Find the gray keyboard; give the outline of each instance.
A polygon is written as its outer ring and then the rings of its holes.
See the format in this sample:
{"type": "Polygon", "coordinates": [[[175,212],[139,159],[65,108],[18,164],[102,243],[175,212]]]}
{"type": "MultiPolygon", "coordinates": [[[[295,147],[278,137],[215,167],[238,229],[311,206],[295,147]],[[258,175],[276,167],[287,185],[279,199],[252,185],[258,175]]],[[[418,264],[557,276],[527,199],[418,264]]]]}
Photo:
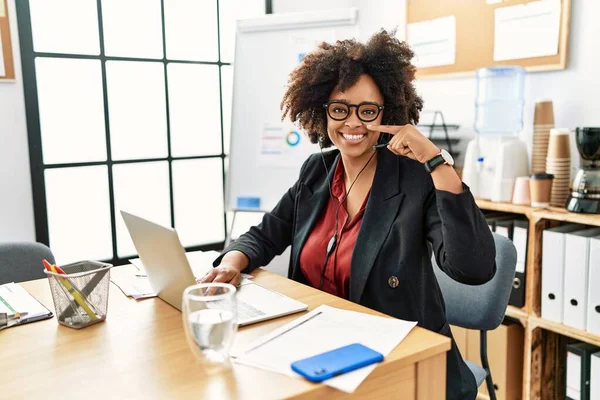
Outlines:
{"type": "Polygon", "coordinates": [[[253,318],[260,316],[265,315],[265,313],[249,304],[238,300],[237,305],[238,316],[238,320],[241,320],[253,318]]]}
{"type": "MultiPolygon", "coordinates": [[[[254,318],[260,316],[265,315],[266,313],[256,308],[248,303],[238,300],[237,301],[237,311],[238,321],[242,321],[248,319],[254,318]]],[[[224,301],[220,300],[215,300],[207,303],[208,308],[220,308],[224,307],[224,301]]]]}

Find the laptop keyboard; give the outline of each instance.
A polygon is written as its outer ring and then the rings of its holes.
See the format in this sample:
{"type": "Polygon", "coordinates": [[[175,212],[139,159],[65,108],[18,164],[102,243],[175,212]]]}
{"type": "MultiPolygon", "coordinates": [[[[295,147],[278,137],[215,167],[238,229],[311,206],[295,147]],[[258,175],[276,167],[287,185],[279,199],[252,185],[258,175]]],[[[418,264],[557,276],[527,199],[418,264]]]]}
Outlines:
{"type": "Polygon", "coordinates": [[[238,300],[237,304],[238,316],[238,320],[243,320],[253,318],[260,316],[265,315],[265,313],[249,304],[238,300]]]}
{"type": "MultiPolygon", "coordinates": [[[[238,321],[242,321],[253,318],[265,315],[266,313],[256,308],[248,303],[241,301],[238,298],[237,303],[237,309],[238,321]]],[[[207,306],[210,308],[218,308],[223,307],[225,302],[220,300],[215,301],[207,302],[207,306]]]]}

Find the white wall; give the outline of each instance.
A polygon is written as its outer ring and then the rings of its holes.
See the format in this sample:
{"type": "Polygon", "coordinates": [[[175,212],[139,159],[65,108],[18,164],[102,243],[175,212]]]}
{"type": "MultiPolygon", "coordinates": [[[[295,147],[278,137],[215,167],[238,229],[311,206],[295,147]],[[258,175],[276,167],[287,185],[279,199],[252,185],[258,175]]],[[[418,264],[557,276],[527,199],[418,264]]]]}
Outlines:
{"type": "Polygon", "coordinates": [[[8,0],[8,12],[11,29],[12,46],[15,63],[16,83],[6,83],[0,82],[0,241],[35,241],[35,234],[28,143],[19,45],[15,7],[15,0],[8,0]]]}
{"type": "MultiPolygon", "coordinates": [[[[521,136],[531,148],[533,110],[536,98],[552,99],[554,104],[555,122],[557,127],[574,128],[578,126],[600,126],[600,36],[600,25],[597,21],[597,17],[600,13],[600,1],[590,0],[572,1],[568,69],[561,71],[538,73],[531,73],[526,79],[526,107],[524,115],[524,128],[521,136]]],[[[417,88],[424,100],[426,109],[438,109],[443,111],[447,122],[459,124],[461,128],[455,135],[467,139],[473,137],[475,82],[474,78],[452,78],[417,81],[417,88]]],[[[403,31],[406,13],[404,0],[365,1],[361,0],[306,0],[302,2],[291,2],[287,0],[273,0],[273,12],[283,12],[352,7],[358,7],[361,26],[361,41],[382,27],[389,28],[396,25],[400,27],[399,32],[403,31]]],[[[579,157],[573,141],[571,150],[573,159],[573,168],[577,167],[579,157]]],[[[463,140],[460,147],[464,150],[467,140],[463,140]]]]}

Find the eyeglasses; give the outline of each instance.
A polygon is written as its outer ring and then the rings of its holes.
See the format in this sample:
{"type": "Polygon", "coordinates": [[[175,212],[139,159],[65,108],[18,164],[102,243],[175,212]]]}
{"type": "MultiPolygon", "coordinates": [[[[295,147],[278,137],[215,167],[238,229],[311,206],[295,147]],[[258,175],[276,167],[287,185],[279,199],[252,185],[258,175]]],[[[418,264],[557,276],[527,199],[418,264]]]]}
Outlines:
{"type": "Polygon", "coordinates": [[[384,108],[384,106],[373,102],[363,102],[357,105],[353,104],[349,104],[339,101],[333,101],[328,103],[323,104],[323,106],[327,111],[328,116],[332,119],[338,121],[342,121],[348,118],[350,114],[350,109],[354,106],[357,110],[357,115],[360,120],[364,122],[371,122],[378,118],[379,115],[384,108]]]}

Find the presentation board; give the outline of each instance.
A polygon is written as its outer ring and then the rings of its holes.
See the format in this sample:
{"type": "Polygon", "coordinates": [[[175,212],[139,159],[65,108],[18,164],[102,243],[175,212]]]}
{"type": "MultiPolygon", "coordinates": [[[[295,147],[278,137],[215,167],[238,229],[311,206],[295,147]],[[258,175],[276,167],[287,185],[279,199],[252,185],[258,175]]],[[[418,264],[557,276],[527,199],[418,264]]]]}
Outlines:
{"type": "Polygon", "coordinates": [[[289,75],[301,62],[304,55],[317,48],[319,43],[358,37],[358,10],[351,8],[318,12],[274,14],[263,17],[238,21],[234,64],[233,95],[229,165],[226,186],[226,207],[228,211],[270,211],[297,179],[302,164],[310,154],[320,151],[318,145],[310,143],[308,136],[287,120],[282,122],[280,104],[286,89],[289,75]]]}

